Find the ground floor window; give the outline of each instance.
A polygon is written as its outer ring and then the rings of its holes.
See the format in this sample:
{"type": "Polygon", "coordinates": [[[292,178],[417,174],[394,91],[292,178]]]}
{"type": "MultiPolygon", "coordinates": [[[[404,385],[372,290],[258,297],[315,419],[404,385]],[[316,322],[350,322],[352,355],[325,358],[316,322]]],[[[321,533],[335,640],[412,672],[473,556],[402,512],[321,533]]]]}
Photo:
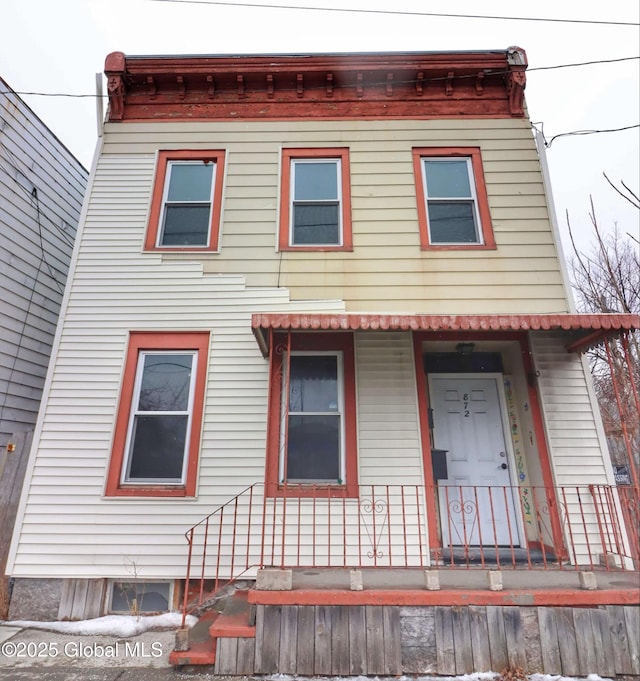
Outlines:
{"type": "Polygon", "coordinates": [[[172,610],[172,581],[148,581],[134,580],[130,581],[124,580],[119,581],[113,580],[110,585],[109,602],[108,611],[114,613],[123,613],[135,615],[142,613],[166,612],[172,610]]]}
{"type": "Polygon", "coordinates": [[[267,481],[282,491],[303,493],[319,487],[329,488],[340,494],[357,495],[357,450],[355,424],[355,377],[352,334],[326,334],[300,333],[288,337],[284,334],[275,334],[271,362],[270,412],[267,481]]]}
{"type": "Polygon", "coordinates": [[[194,496],[195,490],[209,341],[209,332],[183,333],[131,332],[115,429],[106,495],[119,496],[194,496]]]}

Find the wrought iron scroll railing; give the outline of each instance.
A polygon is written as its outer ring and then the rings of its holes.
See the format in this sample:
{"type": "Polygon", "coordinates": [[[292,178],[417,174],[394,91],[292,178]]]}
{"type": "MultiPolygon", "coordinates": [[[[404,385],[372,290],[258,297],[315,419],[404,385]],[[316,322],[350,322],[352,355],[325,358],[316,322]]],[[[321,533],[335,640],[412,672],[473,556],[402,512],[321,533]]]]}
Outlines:
{"type": "Polygon", "coordinates": [[[265,495],[265,484],[256,482],[186,531],[188,551],[183,610],[185,614],[215,593],[223,583],[254,574],[257,569],[269,566],[299,568],[422,568],[439,566],[445,568],[498,567],[502,569],[637,569],[640,559],[638,489],[603,485],[565,486],[551,489],[540,487],[491,487],[454,485],[427,487],[416,485],[360,485],[358,497],[348,497],[333,489],[295,484],[265,495]],[[427,495],[435,496],[438,518],[427,518],[427,495]]]}

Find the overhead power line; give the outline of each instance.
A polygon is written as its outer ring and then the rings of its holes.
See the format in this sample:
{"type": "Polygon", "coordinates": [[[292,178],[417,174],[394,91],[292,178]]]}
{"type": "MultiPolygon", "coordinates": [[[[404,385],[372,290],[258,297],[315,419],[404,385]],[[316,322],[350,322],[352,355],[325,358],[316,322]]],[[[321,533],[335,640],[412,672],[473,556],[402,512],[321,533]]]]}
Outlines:
{"type": "Polygon", "coordinates": [[[578,136],[618,132],[633,129],[640,128],[640,124],[631,125],[617,128],[608,129],[586,130],[580,130],[561,133],[552,136],[548,142],[545,139],[545,145],[547,148],[551,147],[553,141],[561,137],[570,136],[578,136]]]}
{"type": "MultiPolygon", "coordinates": [[[[526,72],[549,70],[605,64],[615,63],[636,60],[640,60],[640,56],[631,56],[631,57],[597,60],[575,63],[563,64],[528,68],[526,72]]],[[[106,99],[108,95],[88,94],[62,93],[32,91],[0,90],[0,94],[13,94],[24,96],[60,97],[75,98],[92,98],[101,97],[106,99]]],[[[421,82],[430,82],[442,80],[448,80],[450,76],[441,76],[443,77],[423,78],[421,82]]],[[[496,70],[485,74],[488,75],[497,75],[509,73],[509,70],[496,70]]],[[[454,79],[475,78],[476,74],[464,75],[454,76],[454,79]]],[[[409,83],[416,82],[413,80],[396,81],[396,84],[409,83]]],[[[340,85],[336,84],[333,88],[348,87],[352,87],[352,85],[340,85]]],[[[386,81],[378,83],[370,83],[370,85],[386,85],[386,81]]],[[[322,87],[318,89],[324,89],[324,85],[322,87]]]]}
{"type": "Polygon", "coordinates": [[[313,6],[307,6],[275,4],[264,4],[248,2],[225,2],[217,0],[146,0],[150,2],[161,2],[177,4],[189,4],[272,9],[332,12],[385,15],[438,17],[443,18],[459,18],[489,20],[527,21],[596,25],[627,26],[640,27],[640,23],[616,21],[555,18],[507,16],[462,14],[427,12],[416,12],[397,10],[385,10],[350,8],[336,8],[313,6]]]}

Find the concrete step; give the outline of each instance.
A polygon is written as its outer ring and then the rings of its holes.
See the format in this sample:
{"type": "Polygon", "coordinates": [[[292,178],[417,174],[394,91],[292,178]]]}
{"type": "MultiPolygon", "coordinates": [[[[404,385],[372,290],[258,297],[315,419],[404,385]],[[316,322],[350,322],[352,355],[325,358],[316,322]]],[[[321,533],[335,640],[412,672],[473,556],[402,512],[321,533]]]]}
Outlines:
{"type": "Polygon", "coordinates": [[[201,616],[198,621],[189,632],[189,650],[185,651],[172,651],[169,656],[169,663],[175,667],[198,666],[210,666],[214,665],[216,657],[216,646],[209,633],[209,629],[212,624],[219,616],[218,612],[208,611],[201,616]]]}
{"type": "Polygon", "coordinates": [[[255,638],[255,608],[252,604],[248,603],[248,591],[236,591],[227,601],[222,612],[209,628],[210,635],[213,639],[225,637],[230,638],[255,638]]]}
{"type": "Polygon", "coordinates": [[[189,651],[174,651],[170,653],[169,660],[171,665],[182,668],[190,666],[198,667],[214,665],[216,660],[217,642],[219,638],[255,638],[255,606],[249,603],[247,597],[248,591],[237,591],[226,600],[221,613],[212,610],[206,611],[189,633],[189,651]]]}

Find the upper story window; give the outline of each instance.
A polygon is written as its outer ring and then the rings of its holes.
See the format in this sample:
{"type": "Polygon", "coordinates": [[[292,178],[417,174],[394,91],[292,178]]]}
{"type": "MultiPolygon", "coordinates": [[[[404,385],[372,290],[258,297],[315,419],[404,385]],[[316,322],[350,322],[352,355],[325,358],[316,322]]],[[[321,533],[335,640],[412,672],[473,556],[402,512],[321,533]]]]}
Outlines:
{"type": "Polygon", "coordinates": [[[194,496],[204,391],[209,333],[204,332],[167,334],[147,333],[131,333],[115,432],[111,464],[107,486],[107,495],[194,496]]]}
{"type": "Polygon", "coordinates": [[[321,148],[317,149],[283,149],[279,246],[281,250],[352,250],[349,163],[348,149],[321,148]]]}
{"type": "Polygon", "coordinates": [[[152,200],[149,225],[145,243],[145,250],[204,251],[218,251],[224,168],[224,151],[160,151],[152,200]]]}
{"type": "Polygon", "coordinates": [[[438,249],[495,248],[481,159],[480,150],[476,148],[414,148],[413,152],[421,243],[422,249],[438,249]]]}

